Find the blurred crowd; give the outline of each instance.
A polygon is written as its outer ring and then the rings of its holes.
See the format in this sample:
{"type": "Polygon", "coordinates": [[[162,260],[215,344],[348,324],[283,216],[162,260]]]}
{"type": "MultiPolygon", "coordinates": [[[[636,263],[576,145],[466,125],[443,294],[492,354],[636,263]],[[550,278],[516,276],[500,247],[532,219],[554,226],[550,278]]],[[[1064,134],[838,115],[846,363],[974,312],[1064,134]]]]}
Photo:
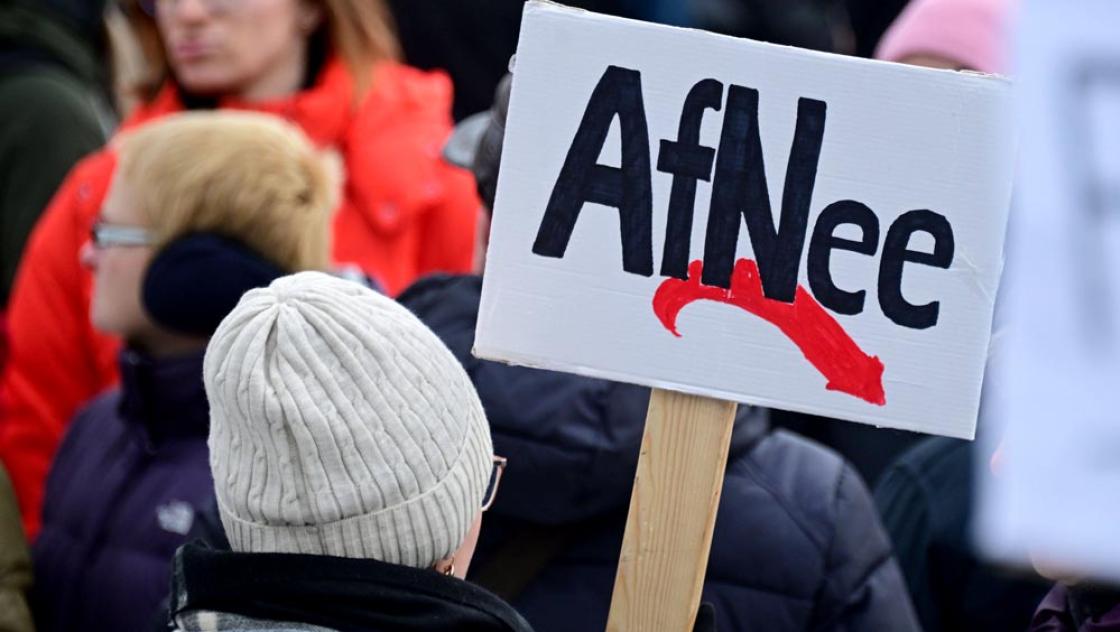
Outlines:
{"type": "MultiPolygon", "coordinates": [[[[478,360],[471,355],[516,45],[523,0],[0,0],[0,632],[319,630],[602,630],[606,623],[649,397],[648,388],[478,360]]],[[[1005,631],[1120,631],[1120,592],[1087,580],[1056,583],[1032,570],[995,566],[978,555],[969,530],[977,478],[991,475],[973,444],[740,405],[714,535],[698,630],[1005,631]]],[[[788,45],[930,67],[1008,73],[1004,40],[1013,0],[580,0],[568,4],[621,16],[693,27],[788,45]]]]}

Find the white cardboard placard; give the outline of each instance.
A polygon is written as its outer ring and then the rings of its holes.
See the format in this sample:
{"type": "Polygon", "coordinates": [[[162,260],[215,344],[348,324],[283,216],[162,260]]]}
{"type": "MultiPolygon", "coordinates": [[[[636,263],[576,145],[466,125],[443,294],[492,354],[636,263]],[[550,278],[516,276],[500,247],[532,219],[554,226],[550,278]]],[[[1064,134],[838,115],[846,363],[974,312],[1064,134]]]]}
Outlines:
{"type": "Polygon", "coordinates": [[[1012,137],[1006,119],[1008,83],[995,77],[921,69],[807,51],[599,15],[533,0],[525,6],[474,353],[480,357],[892,427],[972,438],[1000,268],[1012,169],[1012,137]],[[690,263],[704,259],[703,286],[690,263]],[[802,244],[798,241],[798,217],[805,226],[802,244]],[[692,212],[691,230],[680,220],[692,212]],[[790,221],[779,225],[785,204],[790,221]],[[709,230],[709,215],[722,227],[709,230]],[[749,231],[744,210],[757,227],[749,231]]]}
{"type": "Polygon", "coordinates": [[[1043,560],[1056,570],[1120,582],[1120,502],[1120,329],[1120,42],[1114,34],[1120,8],[1113,0],[1091,0],[1065,5],[1033,0],[1023,3],[1016,36],[1017,120],[1022,141],[1016,202],[1009,228],[1008,284],[1001,303],[1001,320],[1007,319],[1007,333],[1002,335],[985,406],[984,461],[1002,444],[1002,467],[996,476],[983,477],[977,525],[980,542],[995,556],[1014,561],[1043,560]]]}

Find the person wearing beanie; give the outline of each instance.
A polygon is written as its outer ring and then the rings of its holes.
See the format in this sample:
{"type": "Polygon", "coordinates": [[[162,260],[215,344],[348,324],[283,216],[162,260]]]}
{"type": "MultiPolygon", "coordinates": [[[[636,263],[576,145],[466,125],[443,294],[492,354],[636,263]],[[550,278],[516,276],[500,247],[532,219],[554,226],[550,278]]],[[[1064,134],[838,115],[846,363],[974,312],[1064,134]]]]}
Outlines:
{"type": "Polygon", "coordinates": [[[33,546],[35,580],[30,599],[39,632],[82,630],[148,630],[168,589],[172,557],[190,529],[197,510],[211,502],[213,490],[207,445],[209,416],[203,381],[203,356],[209,337],[245,292],[294,271],[324,268],[328,264],[330,211],[337,197],[337,175],[299,131],[278,119],[259,114],[206,112],[177,115],[145,127],[123,138],[119,148],[120,163],[108,197],[81,257],[94,275],[90,317],[94,326],[126,341],[120,356],[121,383],[83,408],[69,427],[48,476],[40,533],[33,546]]]}
{"type": "Polygon", "coordinates": [[[268,629],[406,632],[416,630],[532,632],[525,620],[499,598],[462,580],[469,569],[483,514],[495,496],[505,460],[494,456],[487,419],[468,376],[441,340],[400,304],[359,284],[312,271],[276,279],[270,286],[248,292],[214,332],[205,357],[204,376],[210,407],[210,460],[219,514],[230,551],[190,543],[175,558],[171,607],[172,625],[185,632],[233,632],[268,629]]]}
{"type": "MultiPolygon", "coordinates": [[[[444,341],[471,377],[489,419],[496,451],[510,459],[504,490],[488,515],[469,578],[505,597],[540,632],[605,629],[649,400],[648,388],[481,360],[471,356],[483,281],[479,274],[423,278],[398,298],[444,341]]],[[[829,630],[909,632],[919,630],[906,589],[868,493],[858,474],[837,454],[788,432],[772,429],[765,410],[741,405],[735,425],[701,602],[711,604],[706,625],[698,619],[695,629],[788,631],[829,630]]],[[[493,208],[511,86],[509,77],[501,83],[492,110],[462,123],[445,148],[445,158],[473,170],[485,208],[493,208]]],[[[487,234],[481,234],[480,247],[485,250],[487,234]]]]}

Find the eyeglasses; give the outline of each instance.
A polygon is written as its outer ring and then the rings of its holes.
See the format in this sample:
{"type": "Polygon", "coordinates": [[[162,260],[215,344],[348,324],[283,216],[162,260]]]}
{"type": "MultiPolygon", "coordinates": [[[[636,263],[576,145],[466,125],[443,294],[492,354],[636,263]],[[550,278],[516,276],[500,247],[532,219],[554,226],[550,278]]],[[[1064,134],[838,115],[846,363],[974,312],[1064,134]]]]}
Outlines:
{"type": "MultiPolygon", "coordinates": [[[[156,15],[157,9],[161,9],[165,11],[175,9],[182,0],[139,0],[140,6],[144,12],[153,17],[156,15]]],[[[217,14],[227,13],[240,4],[240,0],[199,0],[208,13],[217,14]]]]}
{"type": "Polygon", "coordinates": [[[488,511],[494,502],[496,497],[502,474],[508,462],[506,458],[494,455],[492,468],[489,481],[483,498],[482,507],[482,511],[488,511]]]}
{"type": "Polygon", "coordinates": [[[116,225],[98,221],[91,227],[90,240],[94,247],[101,249],[112,247],[140,247],[153,245],[154,237],[149,230],[136,226],[116,225]]]}

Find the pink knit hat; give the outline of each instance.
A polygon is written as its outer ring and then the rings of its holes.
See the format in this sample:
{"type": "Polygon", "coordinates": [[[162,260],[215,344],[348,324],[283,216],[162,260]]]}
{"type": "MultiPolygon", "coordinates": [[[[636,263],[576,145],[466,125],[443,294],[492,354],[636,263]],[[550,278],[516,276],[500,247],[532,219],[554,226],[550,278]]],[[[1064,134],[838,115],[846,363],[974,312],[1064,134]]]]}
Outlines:
{"type": "Polygon", "coordinates": [[[901,61],[913,55],[928,55],[941,57],[957,62],[961,67],[988,73],[1006,72],[1006,31],[1015,0],[913,0],[890,27],[880,42],[876,52],[876,58],[889,61],[901,61]]]}

